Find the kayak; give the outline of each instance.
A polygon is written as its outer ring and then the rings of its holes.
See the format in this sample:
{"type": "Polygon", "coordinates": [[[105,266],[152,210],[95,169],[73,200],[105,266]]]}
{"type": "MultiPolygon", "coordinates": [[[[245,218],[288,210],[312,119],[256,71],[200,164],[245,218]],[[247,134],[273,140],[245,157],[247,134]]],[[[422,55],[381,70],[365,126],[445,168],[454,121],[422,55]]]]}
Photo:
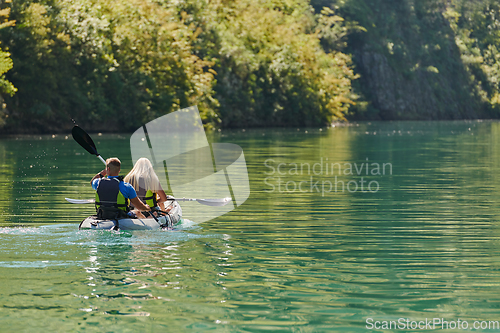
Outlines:
{"type": "Polygon", "coordinates": [[[126,218],[115,220],[102,220],[97,218],[97,216],[89,216],[80,223],[79,229],[85,229],[108,230],[114,229],[116,224],[120,230],[149,230],[168,229],[178,224],[182,223],[182,209],[177,201],[170,200],[165,202],[165,208],[172,207],[168,213],[157,217],[158,221],[152,217],[144,218],[126,218]]]}

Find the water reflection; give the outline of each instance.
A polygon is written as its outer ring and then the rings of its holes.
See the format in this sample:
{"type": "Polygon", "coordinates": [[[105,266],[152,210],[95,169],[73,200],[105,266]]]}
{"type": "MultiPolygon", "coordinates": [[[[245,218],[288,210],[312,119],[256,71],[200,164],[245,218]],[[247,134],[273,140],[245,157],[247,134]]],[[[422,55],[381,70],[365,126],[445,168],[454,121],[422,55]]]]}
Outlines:
{"type": "MultiPolygon", "coordinates": [[[[34,141],[26,139],[24,151],[8,140],[0,140],[0,156],[6,156],[1,181],[12,186],[1,187],[2,221],[12,224],[72,222],[63,226],[0,228],[2,256],[0,273],[6,281],[0,302],[5,305],[7,321],[14,323],[19,313],[39,319],[48,314],[61,327],[108,325],[110,330],[132,329],[201,331],[210,329],[232,331],[294,330],[299,331],[366,331],[365,322],[368,317],[384,320],[435,318],[474,320],[494,320],[497,316],[500,258],[498,215],[500,197],[498,190],[500,124],[496,122],[410,122],[363,124],[319,130],[255,130],[223,132],[210,140],[234,142],[244,149],[251,181],[251,197],[237,209],[199,227],[164,233],[145,232],[121,233],[77,231],[77,222],[93,212],[93,207],[73,206],[63,201],[64,197],[84,198],[93,195],[87,181],[101,167],[100,162],[63,138],[34,141]],[[270,175],[264,161],[274,159],[276,164],[307,163],[311,165],[327,158],[330,163],[392,163],[392,175],[340,174],[337,179],[347,182],[364,176],[379,183],[380,187],[376,193],[342,191],[323,193],[316,191],[270,191],[264,179],[270,175]],[[23,204],[9,200],[14,194],[23,204]],[[18,284],[20,280],[29,281],[29,286],[18,284]]],[[[126,168],[131,168],[126,137],[102,136],[97,140],[102,156],[120,156],[126,168]]],[[[331,174],[291,174],[287,171],[283,180],[299,182],[313,175],[316,181],[332,180],[331,174]]]]}

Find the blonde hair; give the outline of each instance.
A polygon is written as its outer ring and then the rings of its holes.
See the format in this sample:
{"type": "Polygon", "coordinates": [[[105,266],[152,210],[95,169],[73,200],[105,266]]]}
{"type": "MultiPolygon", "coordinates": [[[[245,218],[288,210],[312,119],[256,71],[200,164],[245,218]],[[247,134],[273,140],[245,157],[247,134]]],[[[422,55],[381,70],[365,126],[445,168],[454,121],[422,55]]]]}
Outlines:
{"type": "Polygon", "coordinates": [[[115,158],[108,158],[106,161],[106,166],[109,167],[110,171],[113,173],[119,173],[119,172],[121,168],[121,163],[119,159],[114,157],[115,158]]]}
{"type": "Polygon", "coordinates": [[[150,161],[146,158],[140,158],[135,164],[132,170],[125,176],[124,181],[129,183],[133,186],[136,191],[139,191],[140,181],[141,177],[143,179],[145,190],[150,190],[154,192],[160,191],[161,187],[159,180],[156,174],[150,161]]]}

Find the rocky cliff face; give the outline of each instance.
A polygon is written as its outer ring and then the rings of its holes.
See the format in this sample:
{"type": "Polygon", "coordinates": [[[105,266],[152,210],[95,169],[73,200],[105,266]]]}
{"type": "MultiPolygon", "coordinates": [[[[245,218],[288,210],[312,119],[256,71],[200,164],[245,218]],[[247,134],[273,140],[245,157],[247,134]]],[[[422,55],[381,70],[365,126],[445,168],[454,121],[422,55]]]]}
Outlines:
{"type": "Polygon", "coordinates": [[[483,117],[481,102],[470,81],[470,76],[462,62],[459,51],[454,39],[454,34],[443,14],[445,7],[436,0],[400,0],[396,1],[368,0],[351,0],[351,19],[358,21],[367,31],[352,37],[349,43],[360,79],[358,83],[365,98],[371,105],[370,112],[360,113],[361,117],[376,119],[405,119],[420,120],[443,119],[467,119],[483,117]]]}
{"type": "Polygon", "coordinates": [[[358,58],[357,65],[362,74],[361,83],[372,104],[378,111],[378,116],[382,119],[412,119],[417,120],[479,118],[481,114],[479,103],[474,95],[473,88],[467,81],[464,69],[459,68],[455,71],[439,71],[436,67],[417,69],[410,76],[391,66],[386,56],[383,54],[367,50],[362,50],[358,58]]]}

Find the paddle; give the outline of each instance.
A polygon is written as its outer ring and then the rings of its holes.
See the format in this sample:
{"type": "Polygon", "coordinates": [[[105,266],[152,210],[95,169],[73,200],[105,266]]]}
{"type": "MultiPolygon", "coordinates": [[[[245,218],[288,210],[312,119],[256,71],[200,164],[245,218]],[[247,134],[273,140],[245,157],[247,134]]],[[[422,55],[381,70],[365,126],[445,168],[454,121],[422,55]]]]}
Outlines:
{"type": "MultiPolygon", "coordinates": [[[[169,197],[168,200],[183,201],[195,201],[201,204],[207,205],[210,206],[224,206],[231,201],[231,198],[215,199],[205,199],[183,198],[175,198],[169,197]]],[[[95,199],[78,199],[64,198],[69,202],[75,204],[88,204],[95,203],[95,199]]]]}
{"type": "Polygon", "coordinates": [[[106,165],[106,162],[100,155],[97,151],[96,147],[93,141],[89,135],[82,129],[78,126],[74,126],[72,130],[72,134],[75,141],[80,144],[83,148],[89,152],[90,154],[95,155],[106,165]]]}
{"type": "MultiPolygon", "coordinates": [[[[74,126],[72,130],[72,134],[74,139],[78,143],[86,150],[91,154],[97,156],[106,166],[106,161],[100,156],[94,143],[90,136],[82,129],[78,126],[74,126]]],[[[205,199],[183,198],[174,198],[169,196],[168,200],[185,201],[196,201],[201,204],[209,206],[224,206],[231,201],[231,198],[215,199],[205,199]]],[[[95,203],[95,199],[75,199],[65,198],[68,202],[76,204],[86,204],[95,203]]],[[[158,221],[155,216],[155,220],[158,221]]]]}
{"type": "Polygon", "coordinates": [[[169,198],[169,200],[182,201],[195,201],[201,204],[209,206],[224,206],[232,200],[231,198],[213,199],[205,199],[185,198],[169,198]]]}
{"type": "Polygon", "coordinates": [[[150,211],[150,214],[161,227],[161,224],[157,217],[154,215],[154,212],[152,208],[150,211]]]}

